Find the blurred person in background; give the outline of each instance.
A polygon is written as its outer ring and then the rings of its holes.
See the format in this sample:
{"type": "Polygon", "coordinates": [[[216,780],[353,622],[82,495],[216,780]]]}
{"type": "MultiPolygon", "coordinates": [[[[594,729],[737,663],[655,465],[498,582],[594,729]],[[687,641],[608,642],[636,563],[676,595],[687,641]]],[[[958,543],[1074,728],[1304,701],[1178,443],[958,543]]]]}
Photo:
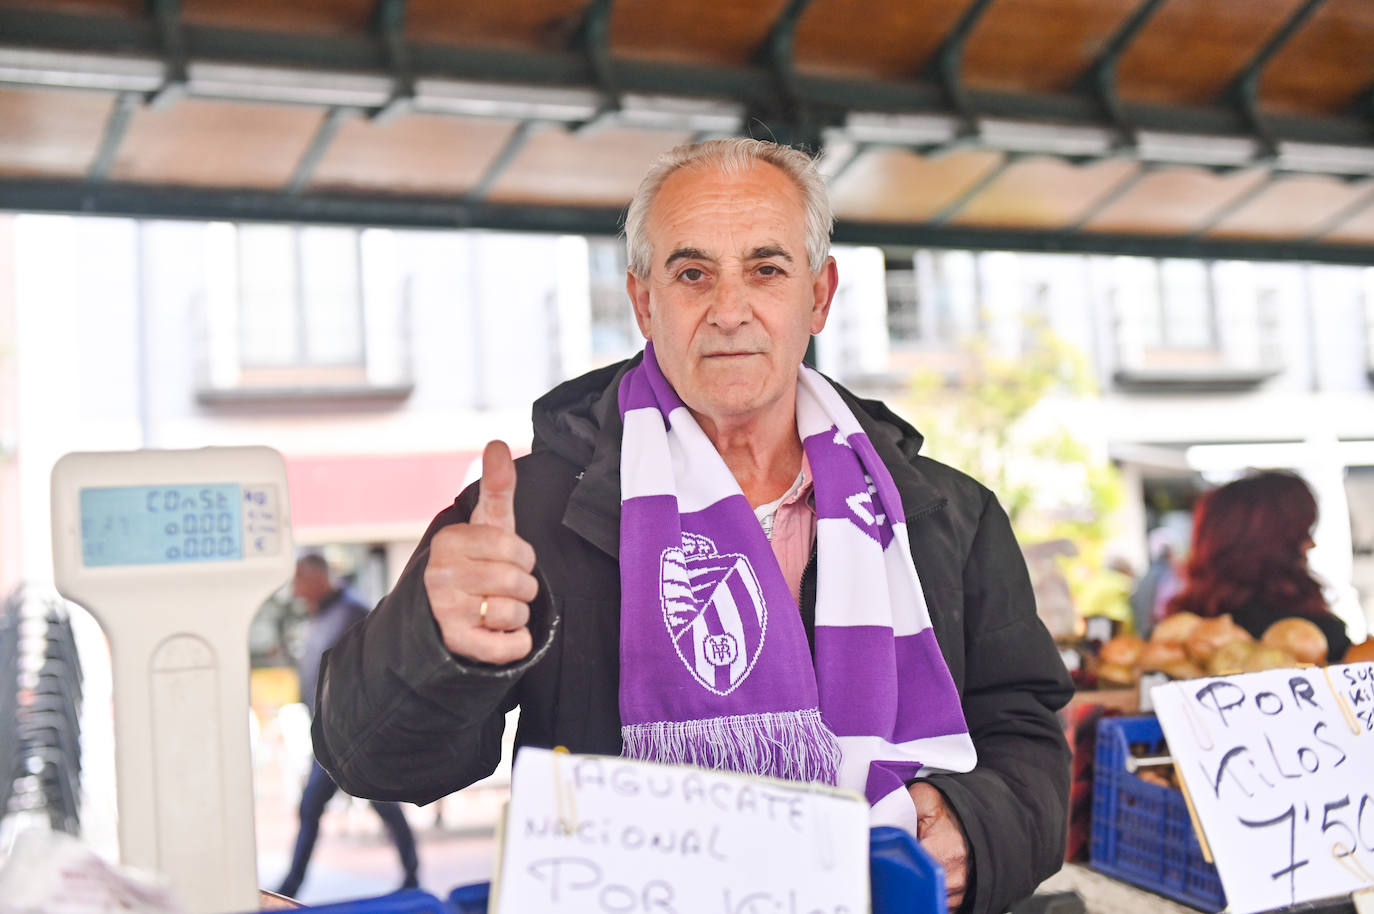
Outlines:
{"type": "Polygon", "coordinates": [[[1313,545],[1312,534],[1317,518],[1317,503],[1308,485],[1294,473],[1281,471],[1259,472],[1204,493],[1195,507],[1192,545],[1182,590],[1168,603],[1168,613],[1191,612],[1206,619],[1230,613],[1234,622],[1258,640],[1274,622],[1289,617],[1307,618],[1326,635],[1328,662],[1340,662],[1351,645],[1343,621],[1329,610],[1320,585],[1308,568],[1307,554],[1313,545]]]}
{"type": "MultiPolygon", "coordinates": [[[[303,649],[298,664],[301,700],[313,713],[317,680],[322,656],[345,632],[367,615],[368,608],[332,577],[327,561],[319,554],[306,554],[298,560],[293,584],[294,594],[305,605],[308,620],[303,649]]],[[[290,868],[276,892],[293,898],[301,887],[318,835],[321,818],[327,803],[339,789],[319,763],[312,758],[311,769],[302,793],[299,810],[300,826],[290,868]]],[[[383,822],[397,849],[404,872],[402,888],[418,887],[418,857],[414,838],[399,804],[391,802],[371,801],[371,805],[383,822]]]]}
{"type": "Polygon", "coordinates": [[[1177,543],[1175,531],[1164,525],[1149,532],[1148,539],[1150,563],[1131,594],[1130,603],[1136,632],[1140,637],[1148,639],[1155,624],[1165,613],[1169,601],[1178,593],[1182,581],[1177,565],[1182,552],[1177,543]]]}

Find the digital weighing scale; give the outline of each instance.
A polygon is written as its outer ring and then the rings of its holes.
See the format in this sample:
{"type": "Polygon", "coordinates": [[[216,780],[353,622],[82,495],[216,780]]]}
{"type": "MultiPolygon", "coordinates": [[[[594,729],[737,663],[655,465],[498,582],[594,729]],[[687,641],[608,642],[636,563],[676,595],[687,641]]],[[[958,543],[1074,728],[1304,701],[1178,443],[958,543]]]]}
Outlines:
{"type": "Polygon", "coordinates": [[[123,863],[165,875],[191,914],[257,910],[258,901],[249,728],[249,624],[265,599],[293,575],[294,559],[284,463],[277,451],[262,447],[217,447],[200,449],[67,454],[52,472],[52,516],[55,581],[62,595],[88,609],[102,625],[111,649],[120,855],[123,863]]]}

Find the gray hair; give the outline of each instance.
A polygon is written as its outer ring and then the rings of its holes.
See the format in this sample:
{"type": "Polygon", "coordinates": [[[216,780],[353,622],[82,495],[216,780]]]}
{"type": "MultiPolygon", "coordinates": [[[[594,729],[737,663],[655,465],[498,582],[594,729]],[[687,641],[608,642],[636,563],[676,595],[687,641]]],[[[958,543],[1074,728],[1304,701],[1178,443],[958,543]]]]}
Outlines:
{"type": "Polygon", "coordinates": [[[800,150],[770,142],[747,138],[728,138],[678,146],[662,154],[651,167],[641,182],[629,206],[625,221],[625,231],[629,272],[643,280],[651,271],[652,250],[645,233],[645,224],[653,202],[665,181],[675,172],[684,168],[704,169],[713,168],[728,176],[738,175],[757,162],[765,162],[782,170],[794,183],[802,196],[805,216],[806,251],[811,272],[815,274],[822,268],[828,255],[834,218],[826,186],[810,157],[800,150]]]}

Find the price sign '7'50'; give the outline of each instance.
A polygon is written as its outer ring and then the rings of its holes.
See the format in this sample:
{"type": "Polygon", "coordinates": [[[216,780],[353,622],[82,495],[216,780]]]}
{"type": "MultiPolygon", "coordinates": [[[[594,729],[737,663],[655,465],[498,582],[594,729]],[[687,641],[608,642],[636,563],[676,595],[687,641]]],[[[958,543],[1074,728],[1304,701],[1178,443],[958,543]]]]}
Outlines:
{"type": "Polygon", "coordinates": [[[1242,914],[1355,892],[1374,884],[1374,663],[1360,663],[1326,668],[1293,669],[1171,683],[1152,690],[1156,713],[1217,865],[1230,910],[1242,914]]]}

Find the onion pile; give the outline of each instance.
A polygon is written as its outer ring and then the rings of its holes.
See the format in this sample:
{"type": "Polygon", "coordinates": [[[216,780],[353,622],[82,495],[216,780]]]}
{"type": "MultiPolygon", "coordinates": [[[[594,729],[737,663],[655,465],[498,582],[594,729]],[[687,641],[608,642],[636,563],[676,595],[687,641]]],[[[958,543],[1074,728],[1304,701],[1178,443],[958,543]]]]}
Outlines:
{"type": "Polygon", "coordinates": [[[1292,655],[1299,663],[1314,664],[1324,664],[1327,659],[1328,643],[1324,634],[1316,624],[1305,618],[1290,617],[1273,623],[1263,634],[1261,641],[1262,645],[1283,650],[1292,655]]]}
{"type": "MultiPolygon", "coordinates": [[[[1294,617],[1283,618],[1269,627],[1258,642],[1228,614],[1206,619],[1192,613],[1182,612],[1166,617],[1155,627],[1148,643],[1133,635],[1117,636],[1104,644],[1099,655],[1098,680],[1105,685],[1129,686],[1136,683],[1143,672],[1162,672],[1174,679],[1183,679],[1325,664],[1329,645],[1321,629],[1309,619],[1294,617]]],[[[1374,660],[1374,637],[1351,648],[1344,661],[1374,660]]]]}

